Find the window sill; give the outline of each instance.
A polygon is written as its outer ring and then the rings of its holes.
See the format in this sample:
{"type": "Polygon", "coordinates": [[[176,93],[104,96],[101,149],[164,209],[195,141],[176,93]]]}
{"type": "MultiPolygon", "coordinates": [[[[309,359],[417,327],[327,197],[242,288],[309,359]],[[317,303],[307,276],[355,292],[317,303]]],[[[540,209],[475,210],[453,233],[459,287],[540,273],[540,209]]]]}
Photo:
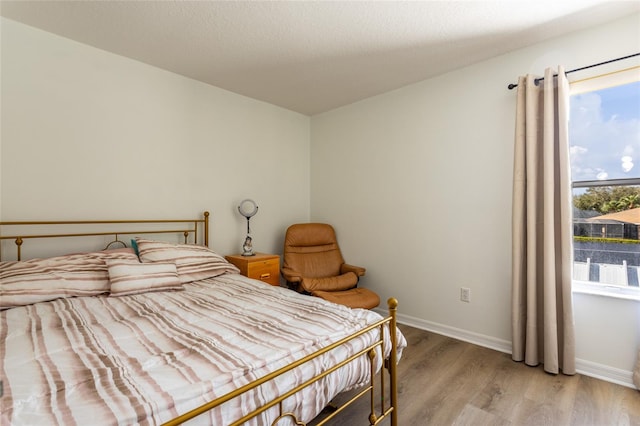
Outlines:
{"type": "Polygon", "coordinates": [[[586,294],[606,297],[629,300],[640,302],[640,288],[636,287],[596,284],[583,281],[577,281],[573,280],[572,291],[573,293],[586,294]]]}

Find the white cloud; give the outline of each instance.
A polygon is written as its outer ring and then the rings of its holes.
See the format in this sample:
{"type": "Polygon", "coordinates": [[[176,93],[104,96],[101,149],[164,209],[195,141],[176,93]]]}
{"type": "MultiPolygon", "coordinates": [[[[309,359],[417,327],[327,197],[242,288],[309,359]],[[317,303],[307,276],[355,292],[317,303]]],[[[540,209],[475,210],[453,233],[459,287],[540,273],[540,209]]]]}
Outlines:
{"type": "Polygon", "coordinates": [[[640,111],[631,103],[623,100],[631,99],[628,94],[636,95],[640,89],[640,83],[633,83],[633,86],[620,86],[614,90],[624,90],[624,92],[610,92],[604,91],[579,94],[571,97],[569,130],[570,144],[570,156],[573,180],[615,179],[640,176],[640,167],[635,169],[634,160],[639,161],[638,156],[640,152],[640,111]]]}
{"type": "Polygon", "coordinates": [[[574,156],[574,155],[578,156],[577,155],[583,154],[588,152],[588,148],[577,145],[573,145],[571,146],[570,147],[570,155],[574,156]]]}

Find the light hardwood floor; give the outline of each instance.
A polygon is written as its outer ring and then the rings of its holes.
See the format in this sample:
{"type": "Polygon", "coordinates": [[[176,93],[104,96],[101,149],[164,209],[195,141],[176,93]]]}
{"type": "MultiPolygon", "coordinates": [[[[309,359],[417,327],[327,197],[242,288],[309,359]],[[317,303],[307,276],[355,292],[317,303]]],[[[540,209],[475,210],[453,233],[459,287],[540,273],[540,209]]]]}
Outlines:
{"type": "MultiPolygon", "coordinates": [[[[510,355],[404,325],[399,325],[409,343],[398,366],[399,424],[403,426],[424,425],[593,425],[640,425],[640,391],[581,375],[569,376],[548,374],[540,367],[529,367],[511,360],[510,355]]],[[[367,398],[346,409],[331,425],[368,425],[369,403],[367,398]]],[[[348,394],[337,398],[336,403],[345,400],[348,394]]],[[[382,424],[390,425],[386,419],[382,424]]]]}

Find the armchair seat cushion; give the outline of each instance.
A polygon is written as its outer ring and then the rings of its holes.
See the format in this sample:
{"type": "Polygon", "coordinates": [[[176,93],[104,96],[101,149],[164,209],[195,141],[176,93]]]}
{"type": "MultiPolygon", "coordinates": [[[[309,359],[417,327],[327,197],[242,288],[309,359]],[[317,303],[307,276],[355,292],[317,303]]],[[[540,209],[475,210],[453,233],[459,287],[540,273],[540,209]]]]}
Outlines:
{"type": "Polygon", "coordinates": [[[358,282],[358,276],[353,272],[349,272],[336,276],[318,278],[302,277],[301,284],[302,289],[310,293],[317,291],[330,291],[328,292],[336,291],[347,290],[356,286],[358,282]]]}
{"type": "Polygon", "coordinates": [[[379,296],[374,292],[365,288],[358,288],[358,287],[344,291],[313,291],[311,295],[339,304],[345,305],[352,308],[372,309],[378,306],[380,302],[379,296]]]}

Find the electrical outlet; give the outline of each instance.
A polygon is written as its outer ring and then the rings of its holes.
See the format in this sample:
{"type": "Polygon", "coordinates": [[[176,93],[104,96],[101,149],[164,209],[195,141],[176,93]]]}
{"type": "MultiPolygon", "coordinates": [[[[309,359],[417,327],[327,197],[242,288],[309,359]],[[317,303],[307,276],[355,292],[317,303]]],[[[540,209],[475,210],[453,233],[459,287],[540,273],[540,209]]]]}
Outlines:
{"type": "Polygon", "coordinates": [[[471,292],[470,288],[468,288],[462,287],[460,290],[460,300],[464,302],[470,303],[471,293],[471,292]]]}

